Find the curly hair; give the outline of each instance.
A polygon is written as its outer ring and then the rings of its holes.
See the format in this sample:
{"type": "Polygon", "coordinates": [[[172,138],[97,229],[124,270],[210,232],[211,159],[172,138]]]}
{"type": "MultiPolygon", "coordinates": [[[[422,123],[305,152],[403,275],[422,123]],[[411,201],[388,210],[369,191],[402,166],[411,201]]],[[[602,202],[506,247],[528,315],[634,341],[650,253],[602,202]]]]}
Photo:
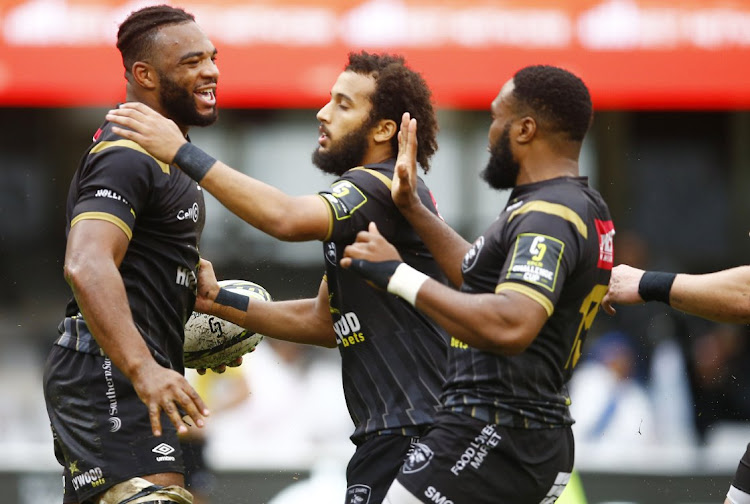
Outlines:
{"type": "Polygon", "coordinates": [[[126,71],[126,75],[130,73],[132,67],[135,62],[145,60],[152,54],[155,37],[159,29],[165,26],[195,21],[194,16],[180,8],[173,7],[168,5],[157,5],[143,8],[133,12],[120,24],[118,32],[116,46],[122,55],[123,63],[126,71]]]}
{"type": "Polygon", "coordinates": [[[513,76],[514,88],[512,94],[521,106],[527,106],[537,115],[540,120],[545,121],[552,130],[566,133],[570,140],[581,142],[589,128],[592,120],[593,108],[588,88],[580,78],[568,71],[557,67],[545,65],[527,66],[519,71],[513,76]]]}
{"type": "MultiPolygon", "coordinates": [[[[370,116],[371,120],[390,119],[400,126],[403,113],[408,111],[418,122],[417,140],[418,144],[417,161],[426,174],[430,168],[430,159],[438,148],[436,137],[438,129],[437,119],[432,100],[432,94],[423,77],[418,73],[406,66],[404,58],[398,55],[375,54],[363,51],[349,54],[349,60],[345,70],[360,74],[373,76],[376,82],[375,90],[371,96],[372,108],[370,116]]],[[[394,154],[398,151],[398,136],[394,134],[391,143],[394,154]]]]}

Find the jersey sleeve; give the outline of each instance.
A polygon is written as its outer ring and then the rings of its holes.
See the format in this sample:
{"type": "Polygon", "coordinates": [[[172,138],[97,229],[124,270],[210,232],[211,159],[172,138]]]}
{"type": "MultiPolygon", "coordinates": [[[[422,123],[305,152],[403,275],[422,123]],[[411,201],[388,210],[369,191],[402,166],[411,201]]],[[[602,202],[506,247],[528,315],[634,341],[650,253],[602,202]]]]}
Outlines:
{"type": "Polygon", "coordinates": [[[381,233],[388,234],[388,229],[382,229],[383,225],[393,221],[393,219],[384,218],[384,212],[391,207],[390,200],[390,189],[380,178],[366,171],[358,171],[350,174],[334,182],[327,190],[318,193],[326,201],[330,208],[331,219],[327,241],[353,241],[359,231],[367,229],[369,222],[373,221],[378,222],[381,233]],[[388,201],[384,201],[387,196],[388,201]]]}
{"type": "Polygon", "coordinates": [[[581,218],[573,210],[561,205],[550,205],[550,207],[509,216],[509,221],[505,229],[507,234],[504,238],[509,245],[509,252],[499,278],[495,291],[512,290],[522,293],[540,303],[550,316],[553,312],[567,278],[576,267],[589,230],[581,218]]]}
{"type": "Polygon", "coordinates": [[[105,220],[116,225],[131,239],[137,216],[147,203],[153,181],[153,169],[161,169],[150,156],[125,147],[115,147],[100,151],[91,150],[86,168],[81,174],[78,185],[76,199],[71,216],[70,227],[85,219],[105,220]]]}

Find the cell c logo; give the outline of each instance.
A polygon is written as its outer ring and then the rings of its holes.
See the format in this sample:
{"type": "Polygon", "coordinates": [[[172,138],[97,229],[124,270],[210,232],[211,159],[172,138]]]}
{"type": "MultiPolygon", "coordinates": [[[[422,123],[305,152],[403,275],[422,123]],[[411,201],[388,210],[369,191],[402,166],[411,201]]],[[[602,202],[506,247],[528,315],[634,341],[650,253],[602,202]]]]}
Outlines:
{"type": "Polygon", "coordinates": [[[184,220],[190,219],[194,222],[198,222],[199,214],[199,207],[197,203],[193,203],[192,207],[191,207],[186,210],[180,210],[177,215],[177,219],[181,221],[184,220]]]}
{"type": "Polygon", "coordinates": [[[119,431],[122,425],[121,419],[118,417],[111,417],[110,416],[109,421],[111,425],[110,430],[110,432],[115,432],[119,431]]]}

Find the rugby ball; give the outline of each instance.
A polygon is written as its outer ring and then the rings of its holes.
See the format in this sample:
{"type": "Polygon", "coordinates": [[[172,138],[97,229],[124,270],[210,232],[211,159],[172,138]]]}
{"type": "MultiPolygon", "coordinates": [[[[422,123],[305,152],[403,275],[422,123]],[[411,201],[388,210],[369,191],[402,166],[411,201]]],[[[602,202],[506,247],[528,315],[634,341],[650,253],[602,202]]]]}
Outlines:
{"type": "MultiPolygon", "coordinates": [[[[263,335],[258,334],[216,316],[193,312],[185,326],[184,351],[184,366],[188,368],[206,369],[230,362],[254,350],[257,345],[262,341],[263,335]]],[[[271,296],[265,288],[253,282],[242,280],[224,280],[219,282],[220,286],[232,292],[247,296],[253,300],[266,301],[272,301],[271,296]]]]}

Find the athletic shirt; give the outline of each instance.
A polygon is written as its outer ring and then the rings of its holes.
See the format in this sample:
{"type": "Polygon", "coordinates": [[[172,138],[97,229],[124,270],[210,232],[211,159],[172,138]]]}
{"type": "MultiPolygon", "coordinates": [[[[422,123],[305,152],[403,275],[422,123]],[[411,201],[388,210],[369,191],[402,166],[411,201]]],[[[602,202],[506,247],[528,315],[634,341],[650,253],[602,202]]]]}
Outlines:
{"type": "MultiPolygon", "coordinates": [[[[439,398],[444,381],[448,337],[440,327],[397,296],[369,286],[361,276],[339,266],[345,247],[355,241],[358,232],[367,229],[370,222],[375,222],[380,233],[395,246],[406,263],[440,281],[446,281],[429,251],[392,202],[390,189],[395,161],[350,169],[326,191],[319,193],[329,205],[331,220],[330,233],[323,244],[331,313],[342,362],[343,385],[347,406],[356,429],[351,438],[357,445],[370,435],[394,433],[405,435],[418,435],[431,422],[440,405],[439,398]]],[[[429,190],[420,178],[418,188],[419,199],[436,215],[437,208],[429,190]]]]}
{"type": "MultiPolygon", "coordinates": [[[[122,277],[134,322],[157,361],[162,365],[183,372],[184,325],[194,306],[197,282],[196,273],[199,260],[199,241],[205,218],[204,196],[200,186],[179,170],[155,159],[137,144],[113,134],[109,123],[105,123],[96,134],[93,144],[85,154],[70,186],[67,204],[67,234],[72,226],[84,219],[105,220],[119,227],[129,240],[128,248],[119,269],[122,277]]],[[[102,353],[80,314],[76,299],[72,298],[67,305],[66,316],[60,326],[61,335],[56,344],[87,353],[102,353]]]]}
{"type": "Polygon", "coordinates": [[[581,354],[581,348],[607,288],[613,264],[613,243],[614,229],[608,209],[598,192],[588,187],[588,180],[584,177],[572,178],[564,177],[521,186],[514,189],[505,209],[483,235],[478,238],[465,256],[462,264],[463,280],[461,291],[469,293],[498,293],[509,290],[520,292],[534,299],[546,310],[549,317],[536,338],[523,353],[512,356],[504,356],[475,349],[454,338],[450,343],[447,384],[443,399],[446,407],[486,421],[512,427],[531,428],[558,427],[573,424],[568,408],[570,402],[565,385],[581,354]]]}

